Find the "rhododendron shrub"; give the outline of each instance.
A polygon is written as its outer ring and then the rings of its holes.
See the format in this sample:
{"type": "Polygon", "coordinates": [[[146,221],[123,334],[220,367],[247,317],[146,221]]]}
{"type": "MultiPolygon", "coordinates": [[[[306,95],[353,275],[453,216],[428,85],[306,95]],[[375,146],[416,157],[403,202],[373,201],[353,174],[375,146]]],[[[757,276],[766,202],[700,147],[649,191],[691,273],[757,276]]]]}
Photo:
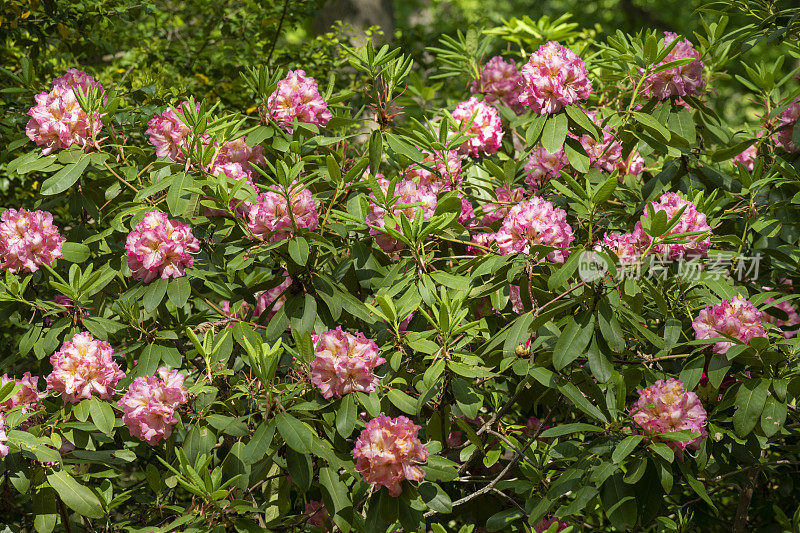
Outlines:
{"type": "MultiPolygon", "coordinates": [[[[796,55],[797,12],[750,2],[728,30],[720,11],[738,9],[736,2],[705,9],[691,36],[646,29],[632,35],[545,18],[467,30],[416,50],[337,44],[338,55],[324,62],[265,51],[241,68],[241,80],[208,77],[206,92],[145,68],[126,55],[120,63],[82,49],[78,65],[45,55],[2,69],[0,205],[0,523],[10,531],[142,533],[176,531],[510,532],[541,531],[795,531],[798,520],[800,353],[797,283],[800,261],[798,82],[788,60],[762,60],[752,51],[767,45],[776,58],[796,55]]],[[[191,22],[156,18],[181,47],[191,22]]],[[[207,21],[210,48],[229,30],[226,22],[207,21]]]]}

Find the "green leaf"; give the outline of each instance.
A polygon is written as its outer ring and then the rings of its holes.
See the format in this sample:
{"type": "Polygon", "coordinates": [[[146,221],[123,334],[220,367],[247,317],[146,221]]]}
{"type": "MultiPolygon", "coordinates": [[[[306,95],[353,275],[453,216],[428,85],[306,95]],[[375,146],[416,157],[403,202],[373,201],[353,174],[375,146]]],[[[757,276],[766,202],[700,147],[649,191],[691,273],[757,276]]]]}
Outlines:
{"type": "Polygon", "coordinates": [[[606,416],[594,405],[588,399],[575,385],[570,382],[561,382],[558,386],[558,390],[571,401],[579,409],[588,415],[603,422],[607,422],[606,416]]]}
{"type": "Polygon", "coordinates": [[[659,455],[665,460],[671,464],[674,460],[674,451],[666,444],[657,442],[649,444],[649,448],[659,455]]]}
{"type": "Polygon", "coordinates": [[[81,154],[80,158],[74,162],[65,166],[55,174],[43,182],[40,193],[45,196],[60,194],[68,189],[77,182],[90,162],[90,157],[86,154],[81,154]]]}
{"type": "Polygon", "coordinates": [[[543,438],[552,438],[575,433],[580,433],[592,431],[593,432],[599,432],[603,431],[603,428],[594,425],[582,423],[571,423],[567,424],[560,424],[554,427],[544,430],[539,436],[543,438]]]}
{"type": "Polygon", "coordinates": [[[761,427],[767,437],[771,437],[775,435],[785,423],[787,416],[787,405],[779,400],[774,396],[769,396],[766,401],[761,417],[761,427]]]}
{"type": "Polygon", "coordinates": [[[288,447],[286,451],[287,468],[293,483],[299,488],[301,493],[305,493],[310,488],[313,475],[313,469],[310,454],[299,453],[288,447]]]}
{"type": "Polygon", "coordinates": [[[92,396],[91,399],[89,409],[92,421],[99,430],[108,435],[112,434],[116,420],[114,409],[108,402],[101,400],[95,396],[92,396]]]}
{"type": "Polygon", "coordinates": [[[417,414],[417,402],[407,394],[397,389],[392,389],[388,392],[387,396],[392,403],[402,411],[408,414],[415,415],[417,414]]]}
{"type": "Polygon", "coordinates": [[[668,142],[671,138],[670,131],[652,116],[642,112],[633,112],[633,119],[647,130],[659,136],[664,142],[668,142]]]}
{"type": "Polygon", "coordinates": [[[620,463],[635,449],[644,437],[641,435],[631,435],[627,437],[617,446],[612,454],[612,461],[615,463],[620,463]]]}
{"type": "Polygon", "coordinates": [[[566,138],[568,122],[566,114],[558,114],[547,119],[542,132],[542,145],[549,153],[554,154],[563,147],[566,138]]]}
{"type": "Polygon", "coordinates": [[[63,502],[70,508],[81,515],[91,518],[99,519],[104,517],[105,513],[100,501],[94,493],[88,488],[80,484],[70,475],[64,470],[52,472],[47,475],[47,480],[51,487],[56,491],[63,502]]]}
{"type": "Polygon", "coordinates": [[[275,434],[276,426],[274,421],[262,422],[257,428],[250,440],[244,448],[241,454],[241,460],[246,464],[254,464],[263,458],[268,451],[275,434]]]}
{"type": "Polygon", "coordinates": [[[438,513],[446,514],[452,512],[452,502],[448,494],[437,484],[429,482],[423,482],[418,488],[418,492],[419,494],[430,509],[438,513]]]}
{"type": "Polygon", "coordinates": [[[190,194],[187,189],[194,186],[194,179],[189,173],[176,174],[170,186],[166,196],[167,205],[170,213],[174,216],[178,216],[185,213],[189,205],[189,200],[183,196],[190,194]]]}
{"type": "Polygon", "coordinates": [[[314,431],[307,425],[287,413],[283,412],[276,415],[277,430],[283,438],[287,445],[296,451],[303,454],[309,454],[311,451],[311,446],[314,436],[314,431]]]}
{"type": "Polygon", "coordinates": [[[513,529],[509,526],[523,516],[523,512],[516,508],[514,508],[503,510],[494,514],[487,519],[486,524],[486,529],[491,532],[504,530],[505,531],[510,531],[513,529]]]}
{"type": "Polygon", "coordinates": [[[323,491],[323,498],[328,509],[333,509],[335,515],[336,514],[352,505],[349,496],[350,493],[345,485],[340,479],[338,473],[332,468],[326,467],[320,469],[319,476],[319,484],[323,491]]]}
{"type": "Polygon", "coordinates": [[[348,394],[343,397],[338,411],[336,417],[336,429],[343,438],[348,438],[352,433],[355,428],[357,415],[355,401],[352,394],[348,394]]]}
{"type": "Polygon", "coordinates": [[[561,370],[581,355],[584,355],[593,335],[595,320],[593,314],[587,313],[580,316],[577,321],[575,318],[570,318],[557,342],[553,352],[553,363],[556,370],[561,370]]]}
{"type": "Polygon", "coordinates": [[[83,263],[90,257],[91,251],[89,247],[82,243],[65,242],[62,248],[62,258],[67,261],[74,263],[83,263]]]}
{"type": "Polygon", "coordinates": [[[548,280],[548,289],[554,291],[562,287],[578,268],[583,252],[571,253],[564,264],[559,267],[550,277],[548,280]]]}
{"type": "Polygon", "coordinates": [[[142,298],[142,301],[145,311],[149,313],[156,309],[163,299],[166,293],[169,280],[158,278],[147,285],[142,298]]]}
{"type": "Polygon", "coordinates": [[[370,172],[376,175],[379,171],[383,151],[382,142],[382,134],[380,130],[374,130],[370,136],[369,145],[369,150],[370,172]]]}
{"type": "Polygon", "coordinates": [[[600,134],[599,129],[592,119],[587,115],[585,111],[576,105],[569,105],[564,108],[565,111],[570,120],[580,127],[585,132],[591,135],[596,140],[600,140],[600,134]]]}
{"type": "Polygon", "coordinates": [[[289,246],[288,248],[290,256],[298,265],[305,266],[309,256],[309,246],[306,240],[301,236],[297,236],[289,241],[289,246]]]}
{"type": "Polygon", "coordinates": [[[169,299],[176,307],[180,308],[185,305],[191,293],[191,286],[189,280],[184,276],[176,279],[169,280],[167,287],[167,294],[169,299]]]}
{"type": "Polygon", "coordinates": [[[736,402],[737,409],[733,416],[734,429],[738,436],[743,437],[750,433],[759,421],[768,395],[770,380],[757,378],[745,380],[742,384],[737,393],[736,402]]]}

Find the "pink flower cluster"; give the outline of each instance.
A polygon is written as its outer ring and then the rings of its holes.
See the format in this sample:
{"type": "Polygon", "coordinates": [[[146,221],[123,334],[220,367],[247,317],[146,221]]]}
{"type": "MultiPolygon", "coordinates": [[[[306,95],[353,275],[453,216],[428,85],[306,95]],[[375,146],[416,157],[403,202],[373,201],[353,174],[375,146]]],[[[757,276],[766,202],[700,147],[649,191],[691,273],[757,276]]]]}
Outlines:
{"type": "Polygon", "coordinates": [[[644,160],[637,149],[633,149],[627,158],[623,158],[623,153],[622,145],[616,140],[614,129],[608,124],[604,125],[602,119],[596,111],[589,111],[587,114],[598,127],[602,133],[602,138],[597,141],[592,135],[584,134],[579,137],[569,133],[570,137],[578,139],[589,158],[592,167],[611,173],[616,169],[619,173],[620,181],[626,174],[639,175],[644,169],[644,160]]]}
{"type": "MultiPolygon", "coordinates": [[[[282,283],[271,289],[257,293],[256,298],[256,304],[253,313],[253,317],[260,317],[267,309],[267,320],[271,319],[285,303],[287,297],[282,293],[291,285],[292,280],[284,270],[282,283]]],[[[220,303],[223,311],[226,315],[239,319],[243,318],[250,307],[249,303],[243,302],[242,307],[239,313],[232,313],[230,307],[230,303],[227,299],[220,303]]]]}
{"type": "Polygon", "coordinates": [[[461,157],[456,151],[444,151],[426,155],[421,164],[415,164],[410,165],[404,179],[416,181],[419,185],[427,187],[435,193],[457,189],[462,181],[461,168],[462,164],[461,157]],[[434,170],[429,170],[426,166],[434,170]]]}
{"type": "Polygon", "coordinates": [[[150,211],[127,236],[126,247],[129,267],[134,277],[148,283],[159,277],[163,279],[183,277],[186,268],[193,266],[194,258],[191,254],[199,251],[199,242],[193,235],[189,227],[175,219],[169,219],[166,213],[158,211],[150,211]]]}
{"type": "MultiPolygon", "coordinates": [[[[754,337],[767,337],[762,322],[764,314],[740,294],[731,300],[724,299],[717,304],[702,310],[692,323],[696,339],[705,339],[720,338],[724,334],[747,343],[754,337]]],[[[714,343],[713,352],[722,354],[727,352],[735,343],[727,341],[714,343]]]]}
{"type": "MultiPolygon", "coordinates": [[[[192,131],[183,121],[185,111],[189,109],[190,104],[187,100],[174,108],[169,107],[165,109],[161,115],[156,115],[149,121],[146,133],[149,137],[150,144],[154,146],[158,157],[164,157],[176,162],[183,161],[187,159],[190,148],[189,144],[192,131]]],[[[200,104],[196,102],[196,107],[199,108],[200,104]]]]}
{"type": "Polygon", "coordinates": [[[555,208],[552,203],[540,197],[534,197],[529,200],[523,201],[511,208],[504,219],[501,227],[495,235],[499,248],[499,253],[505,255],[518,253],[527,254],[531,245],[544,245],[556,248],[547,255],[547,259],[554,262],[563,263],[569,254],[568,247],[574,239],[572,229],[566,221],[566,212],[559,208],[555,208]]]}
{"type": "Polygon", "coordinates": [[[640,222],[636,222],[633,233],[620,233],[616,232],[606,233],[603,239],[594,246],[595,251],[612,251],[619,259],[620,265],[627,265],[636,263],[640,260],[650,244],[651,240],[649,236],[644,232],[640,222]]]}
{"type": "Polygon", "coordinates": [[[756,145],[751,145],[742,152],[733,157],[732,160],[735,164],[736,163],[743,165],[747,170],[752,172],[754,168],[757,155],[757,149],[756,145]]]}
{"type": "Polygon", "coordinates": [[[71,341],[67,341],[50,359],[54,371],[46,377],[47,388],[61,393],[65,402],[75,403],[95,395],[102,399],[110,399],[118,381],[125,378],[125,374],[113,360],[114,351],[108,342],[97,340],[88,331],[74,335],[71,341]]]}
{"type": "Polygon", "coordinates": [[[23,386],[10,398],[0,404],[0,412],[9,410],[20,407],[23,413],[34,411],[38,408],[41,399],[46,396],[46,392],[40,392],[38,388],[38,376],[32,376],[29,372],[25,372],[21,379],[10,378],[6,373],[0,379],[0,388],[10,382],[15,382],[23,386]]]}
{"type": "Polygon", "coordinates": [[[266,162],[263,152],[263,148],[258,145],[251,147],[246,144],[244,136],[241,138],[226,142],[221,145],[213,166],[209,173],[216,174],[223,173],[228,176],[235,179],[246,179],[253,189],[256,190],[253,177],[256,173],[252,165],[263,166],[266,162]]]}
{"type": "Polygon", "coordinates": [[[257,202],[250,207],[248,213],[248,227],[254,235],[270,242],[277,242],[291,237],[296,229],[305,228],[313,231],[319,225],[318,204],[314,199],[311,191],[295,181],[289,187],[288,191],[280,190],[273,188],[259,195],[257,202]]]}
{"type": "Polygon", "coordinates": [[[57,149],[67,149],[73,144],[84,146],[91,140],[92,132],[96,134],[102,129],[102,122],[98,113],[90,118],[80,106],[74,91],[79,86],[84,89],[95,87],[102,90],[102,86],[91,76],[77,69],[69,69],[65,75],[52,81],[52,90],[35,95],[36,105],[29,110],[30,119],[26,126],[26,135],[38,145],[44,147],[42,153],[46,155],[57,149]]]}
{"type": "Polygon", "coordinates": [[[57,227],[53,225],[53,217],[48,211],[30,211],[26,209],[9,209],[0,214],[0,267],[13,273],[22,271],[35,272],[42,265],[51,266],[56,258],[62,257],[62,247],[66,240],[61,236],[57,227]]]}
{"type": "Polygon", "coordinates": [[[170,370],[165,367],[160,367],[156,375],[135,378],[122,398],[118,401],[118,405],[123,411],[123,421],[129,429],[131,435],[145,441],[151,445],[155,445],[161,440],[169,437],[177,420],[174,415],[176,407],[187,402],[188,391],[184,385],[184,376],[176,370],[170,370]]]}
{"type": "Polygon", "coordinates": [[[495,56],[485,64],[478,79],[471,84],[471,92],[475,94],[482,93],[486,102],[490,104],[498,103],[510,108],[518,115],[524,112],[524,107],[520,101],[520,95],[524,81],[517,68],[513,62],[507,62],[500,56],[495,56]]]}
{"type": "Polygon", "coordinates": [[[531,56],[527,64],[522,67],[521,74],[524,82],[522,93],[519,98],[520,102],[540,114],[550,114],[558,112],[564,107],[587,99],[592,92],[592,88],[585,62],[573,51],[555,42],[551,41],[542,45],[531,56]]]}
{"type": "Polygon", "coordinates": [[[350,334],[339,327],[334,330],[330,330],[318,335],[311,335],[314,345],[315,357],[311,364],[311,382],[319,388],[324,398],[341,397],[345,394],[357,391],[369,393],[375,391],[380,379],[374,374],[374,369],[386,361],[380,356],[379,349],[375,342],[366,338],[363,333],[350,334]]]}
{"type": "Polygon", "coordinates": [[[710,227],[707,223],[706,214],[698,212],[693,202],[684,199],[677,193],[669,192],[662,195],[659,201],[651,203],[656,213],[660,210],[666,211],[668,221],[684,206],[686,207],[674,228],[668,232],[667,236],[683,233],[694,232],[709,232],[709,233],[679,238],[684,242],[672,244],[665,244],[659,248],[668,259],[678,259],[696,257],[705,257],[710,244],[710,227]]]}
{"type": "MultiPolygon", "coordinates": [[[[686,58],[692,58],[696,60],[687,64],[672,68],[650,75],[645,82],[644,93],[648,97],[653,96],[662,100],[675,96],[680,97],[700,93],[705,86],[705,81],[702,75],[704,64],[699,54],[687,39],[680,40],[659,65],[686,58]]],[[[665,46],[677,38],[677,34],[670,32],[665,32],[665,46]]]]}
{"type": "MultiPolygon", "coordinates": [[[[436,193],[425,185],[416,185],[411,179],[404,179],[396,183],[394,190],[395,201],[390,210],[395,217],[399,217],[402,212],[409,220],[413,220],[417,211],[421,209],[423,220],[429,220],[434,214],[437,204],[436,193]],[[407,204],[422,204],[414,206],[404,206],[407,204]]],[[[386,253],[395,252],[403,248],[404,244],[380,230],[386,227],[385,216],[388,212],[383,207],[377,204],[374,195],[370,194],[370,211],[366,217],[366,223],[372,226],[369,231],[370,235],[374,236],[378,245],[386,253]]],[[[377,181],[383,192],[387,195],[390,182],[381,176],[377,181]]]]}
{"type": "Polygon", "coordinates": [[[777,134],[777,144],[781,146],[789,152],[796,152],[800,151],[800,146],[793,142],[793,130],[797,123],[800,116],[800,97],[797,97],[788,108],[780,114],[778,128],[780,128],[777,134]]]}
{"type": "Polygon", "coordinates": [[[552,154],[543,147],[540,146],[533,149],[530,154],[524,170],[526,171],[525,181],[528,186],[530,191],[535,191],[544,187],[551,179],[555,179],[560,176],[561,170],[569,166],[567,157],[563,148],[552,154]]]}
{"type": "Polygon", "coordinates": [[[657,380],[652,386],[638,390],[639,398],[630,411],[638,429],[649,435],[656,435],[660,433],[688,430],[694,433],[701,433],[699,437],[684,441],[669,440],[665,442],[676,451],[681,452],[689,446],[698,446],[707,433],[704,427],[707,414],[695,392],[688,392],[683,382],[677,379],[657,380]]]}
{"type": "Polygon", "coordinates": [[[483,226],[487,226],[494,222],[505,218],[512,206],[522,202],[526,196],[525,190],[520,187],[510,190],[508,186],[504,186],[495,189],[495,195],[498,203],[490,202],[484,204],[482,209],[484,214],[482,221],[483,226]]]}
{"type": "Polygon", "coordinates": [[[480,101],[475,97],[471,97],[469,100],[459,103],[451,115],[459,126],[458,134],[469,135],[474,135],[462,144],[460,149],[462,153],[478,157],[482,154],[489,155],[496,153],[502,144],[503,132],[501,120],[495,108],[480,101]]]}
{"type": "Polygon", "coordinates": [[[418,465],[428,460],[428,451],[418,438],[418,432],[421,428],[404,416],[393,418],[382,415],[369,421],[356,442],[354,453],[357,471],[362,475],[368,484],[385,486],[393,497],[398,497],[402,491],[401,483],[405,479],[411,481],[421,481],[426,474],[418,465]]]}
{"type": "Polygon", "coordinates": [[[289,71],[284,79],[278,82],[277,88],[268,99],[267,112],[269,117],[283,126],[287,131],[291,131],[291,124],[295,121],[314,124],[320,126],[325,126],[333,117],[320,93],[318,86],[313,77],[306,76],[304,70],[299,70],[289,71]]]}

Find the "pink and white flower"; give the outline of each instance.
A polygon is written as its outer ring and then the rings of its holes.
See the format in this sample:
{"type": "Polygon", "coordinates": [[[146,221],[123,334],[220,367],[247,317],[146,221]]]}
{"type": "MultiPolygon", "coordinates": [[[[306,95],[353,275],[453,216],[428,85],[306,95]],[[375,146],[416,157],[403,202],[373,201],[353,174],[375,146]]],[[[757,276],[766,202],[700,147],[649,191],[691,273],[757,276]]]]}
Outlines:
{"type": "Polygon", "coordinates": [[[122,419],[128,428],[132,436],[145,441],[151,445],[156,445],[160,440],[168,438],[178,420],[175,416],[175,411],[181,404],[185,404],[188,399],[188,391],[184,385],[184,376],[176,370],[170,370],[165,367],[160,367],[155,375],[135,378],[124,395],[117,403],[124,413],[122,419]]]}
{"type": "Polygon", "coordinates": [[[483,102],[479,101],[475,96],[458,104],[452,115],[459,127],[458,134],[463,135],[474,135],[462,144],[460,148],[460,152],[477,157],[484,155],[491,155],[497,152],[502,145],[503,132],[501,120],[495,108],[483,102]]]}
{"type": "Polygon", "coordinates": [[[32,376],[30,372],[25,372],[21,379],[12,378],[5,374],[0,378],[0,389],[9,382],[13,382],[23,385],[12,397],[0,404],[0,412],[9,410],[20,407],[23,413],[34,411],[39,407],[40,400],[46,396],[47,392],[40,392],[38,388],[38,376],[32,376]]]}
{"type": "Polygon", "coordinates": [[[382,415],[369,421],[357,440],[354,451],[354,457],[356,461],[356,469],[364,478],[367,483],[376,486],[382,485],[387,488],[392,496],[397,497],[402,493],[402,480],[419,481],[424,479],[425,471],[418,465],[428,460],[428,451],[418,438],[418,431],[422,428],[403,415],[393,418],[382,415]]]}
{"type": "MultiPolygon", "coordinates": [[[[660,199],[652,204],[655,211],[664,210],[669,221],[684,205],[685,209],[674,228],[669,231],[665,236],[694,232],[707,232],[699,235],[683,237],[680,243],[661,245],[659,248],[667,258],[673,260],[696,257],[705,257],[710,246],[710,227],[707,223],[706,214],[698,212],[693,202],[685,199],[676,193],[670,192],[663,194],[660,199]]],[[[646,211],[643,216],[647,217],[646,211]]]]}
{"type": "Polygon", "coordinates": [[[148,283],[159,277],[165,279],[185,276],[185,269],[194,265],[194,258],[191,254],[199,251],[199,242],[193,235],[189,227],[175,219],[169,219],[166,213],[158,211],[150,211],[127,236],[126,247],[129,267],[134,277],[148,283]]]}
{"type": "Polygon", "coordinates": [[[386,361],[380,355],[379,348],[375,342],[366,338],[363,333],[358,332],[351,334],[338,327],[334,330],[330,330],[318,335],[312,335],[315,357],[311,364],[311,382],[318,387],[325,398],[338,397],[357,391],[369,393],[375,391],[380,379],[374,374],[374,369],[386,361]]]}
{"type": "Polygon", "coordinates": [[[72,341],[67,341],[50,359],[53,369],[52,373],[46,377],[47,388],[61,393],[65,402],[76,403],[93,395],[105,400],[110,399],[118,381],[125,378],[125,374],[113,360],[114,350],[108,342],[95,339],[89,332],[74,334],[72,341]]]}
{"type": "Polygon", "coordinates": [[[651,239],[644,231],[640,222],[636,222],[633,233],[622,233],[616,232],[606,233],[603,239],[595,245],[594,249],[599,252],[602,251],[612,251],[619,259],[620,265],[627,265],[636,263],[640,261],[643,255],[651,243],[651,239]]]}
{"type": "Polygon", "coordinates": [[[5,444],[8,440],[5,425],[5,419],[4,415],[0,412],[0,458],[5,457],[9,452],[9,447],[5,444]]]}
{"type": "Polygon", "coordinates": [[[461,168],[462,164],[461,157],[456,151],[435,152],[425,156],[422,162],[425,166],[415,163],[410,165],[405,175],[405,179],[412,180],[419,185],[427,187],[435,193],[457,189],[462,181],[461,168]],[[426,166],[433,169],[431,172],[426,166]]]}
{"type": "Polygon", "coordinates": [[[687,391],[683,382],[677,379],[657,380],[652,386],[638,390],[639,398],[630,410],[637,430],[645,434],[654,436],[661,433],[688,430],[694,433],[700,433],[700,436],[684,441],[666,440],[666,444],[680,453],[689,446],[697,447],[708,432],[704,428],[707,414],[695,392],[687,391]]]}
{"type": "Polygon", "coordinates": [[[495,56],[485,64],[478,79],[473,82],[470,89],[473,94],[483,94],[486,102],[490,104],[501,104],[512,109],[518,115],[524,112],[524,108],[519,99],[524,81],[515,64],[504,60],[501,56],[495,56]]]}
{"type": "MultiPolygon", "coordinates": [[[[753,337],[767,337],[762,322],[764,314],[740,294],[731,300],[724,299],[717,304],[702,310],[692,323],[696,339],[707,339],[723,337],[724,334],[737,339],[747,344],[753,337]]],[[[713,349],[715,353],[725,354],[735,343],[728,341],[715,342],[713,349]]]]}
{"type": "Polygon", "coordinates": [[[800,97],[798,97],[780,114],[777,135],[777,144],[790,152],[796,152],[800,151],[800,146],[793,141],[793,131],[800,117],[800,97]]]}
{"type": "Polygon", "coordinates": [[[528,254],[531,245],[547,245],[557,249],[547,254],[547,259],[554,262],[563,263],[569,254],[568,247],[574,239],[572,229],[566,221],[566,212],[559,208],[555,208],[552,203],[540,197],[534,197],[528,200],[523,201],[511,208],[504,219],[501,227],[495,235],[499,248],[499,253],[505,255],[519,253],[528,254]]]}
{"type": "Polygon", "coordinates": [[[251,205],[248,212],[248,226],[253,235],[271,242],[277,242],[291,237],[297,229],[305,228],[313,231],[319,225],[318,203],[309,189],[296,181],[291,183],[287,191],[273,188],[259,195],[257,202],[251,205]]]}
{"type": "Polygon", "coordinates": [[[53,225],[53,215],[46,211],[30,211],[26,209],[9,209],[0,214],[0,267],[13,273],[22,271],[35,272],[42,265],[52,266],[55,259],[62,257],[62,247],[67,240],[61,236],[57,227],[53,225]]]}
{"type": "MultiPolygon", "coordinates": [[[[704,62],[700,60],[700,55],[687,39],[680,40],[659,65],[686,58],[695,59],[687,64],[672,68],[652,74],[646,79],[643,92],[648,97],[653,96],[662,100],[675,96],[680,97],[697,94],[701,92],[705,86],[705,81],[702,75],[704,66],[704,62]]],[[[665,46],[677,39],[677,34],[670,32],[665,32],[665,46]]]]}
{"type": "Polygon", "coordinates": [[[91,76],[77,69],[69,69],[65,75],[52,81],[53,87],[50,92],[44,92],[35,96],[36,105],[29,110],[30,119],[26,126],[26,135],[38,145],[44,147],[42,153],[46,155],[57,149],[66,149],[75,144],[82,147],[92,140],[92,133],[97,134],[102,128],[101,116],[96,113],[90,118],[80,105],[74,90],[80,86],[85,90],[89,87],[95,87],[102,90],[102,86],[91,76]]]}
{"type": "Polygon", "coordinates": [[[540,146],[533,149],[530,154],[525,167],[525,181],[528,186],[530,191],[535,191],[544,187],[550,180],[560,177],[561,170],[570,166],[563,148],[552,154],[543,147],[540,146]]]}
{"type": "MultiPolygon", "coordinates": [[[[184,113],[190,109],[190,104],[187,100],[174,108],[169,107],[165,109],[161,115],[156,115],[149,121],[146,133],[149,137],[150,144],[154,146],[158,157],[164,157],[176,162],[181,162],[186,160],[192,147],[189,143],[200,142],[207,142],[207,139],[193,140],[191,128],[184,123],[184,113]]],[[[198,101],[196,108],[201,107],[198,101]]]]}
{"type": "Polygon", "coordinates": [[[318,86],[313,77],[306,76],[303,70],[298,69],[289,71],[284,79],[278,82],[277,88],[268,99],[265,121],[267,116],[284,127],[287,131],[291,131],[291,124],[295,121],[314,124],[322,127],[326,125],[332,117],[326,103],[320,94],[318,86]]]}
{"type": "Polygon", "coordinates": [[[504,219],[508,213],[511,207],[523,201],[526,197],[526,193],[524,189],[519,187],[509,191],[509,186],[504,186],[495,189],[495,195],[498,203],[493,202],[485,203],[482,209],[484,215],[482,221],[483,226],[487,226],[498,220],[504,219]]]}
{"type": "Polygon", "coordinates": [[[531,56],[527,64],[522,67],[521,74],[524,82],[522,92],[519,97],[520,102],[540,114],[550,114],[558,112],[564,107],[587,99],[593,91],[585,62],[573,51],[553,41],[541,45],[531,56]]]}
{"type": "MultiPolygon", "coordinates": [[[[421,209],[423,220],[429,220],[434,214],[437,204],[436,193],[424,185],[416,185],[411,179],[404,179],[396,183],[394,190],[395,200],[388,212],[398,218],[402,212],[409,220],[414,220],[417,211],[421,209]]],[[[370,194],[370,211],[366,217],[366,223],[371,226],[369,232],[383,251],[387,253],[399,251],[406,246],[400,241],[395,239],[383,231],[386,226],[385,218],[387,211],[383,206],[379,205],[374,195],[370,194]]],[[[390,182],[381,177],[376,180],[384,194],[388,193],[390,182]]]]}

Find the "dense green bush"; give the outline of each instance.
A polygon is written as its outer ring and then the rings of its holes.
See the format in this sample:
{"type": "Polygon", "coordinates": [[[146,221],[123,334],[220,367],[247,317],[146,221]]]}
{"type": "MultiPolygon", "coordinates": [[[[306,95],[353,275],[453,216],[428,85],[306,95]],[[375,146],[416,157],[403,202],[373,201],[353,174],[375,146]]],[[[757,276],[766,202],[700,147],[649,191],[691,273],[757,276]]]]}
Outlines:
{"type": "Polygon", "coordinates": [[[338,29],[302,46],[280,32],[301,32],[316,4],[225,5],[205,21],[207,3],[12,2],[2,7],[3,20],[16,20],[5,35],[1,127],[0,317],[3,379],[0,388],[1,531],[548,531],[796,531],[800,525],[797,484],[800,380],[795,293],[800,263],[797,72],[799,11],[760,1],[711,4],[694,16],[698,33],[678,37],[652,29],[612,32],[559,17],[500,21],[402,47],[353,45],[338,29]],[[131,20],[126,53],[116,57],[108,28],[131,20]],[[753,112],[732,112],[725,102],[733,95],[753,112]],[[72,69],[68,56],[94,77],[72,69]]]}

